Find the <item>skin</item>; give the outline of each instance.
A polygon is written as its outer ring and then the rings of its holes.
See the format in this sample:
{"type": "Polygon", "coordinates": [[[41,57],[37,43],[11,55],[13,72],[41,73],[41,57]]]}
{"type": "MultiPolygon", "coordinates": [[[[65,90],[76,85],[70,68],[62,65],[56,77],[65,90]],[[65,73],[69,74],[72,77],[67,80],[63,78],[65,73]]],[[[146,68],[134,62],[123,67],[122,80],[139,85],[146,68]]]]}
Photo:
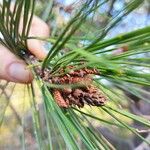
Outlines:
{"type": "MultiPolygon", "coordinates": [[[[18,58],[13,54],[6,48],[4,46],[0,45],[0,79],[2,79],[13,82],[22,83],[29,83],[33,80],[33,76],[30,70],[28,69],[27,68],[25,62],[24,62],[18,58]]],[[[35,16],[34,15],[30,31],[29,36],[46,37],[48,37],[50,33],[50,31],[48,25],[39,18],[35,16]]],[[[43,42],[38,40],[31,39],[29,40],[28,41],[28,48],[32,54],[33,54],[38,58],[43,60],[46,55],[46,51],[44,47],[44,43],[43,42]]]]}

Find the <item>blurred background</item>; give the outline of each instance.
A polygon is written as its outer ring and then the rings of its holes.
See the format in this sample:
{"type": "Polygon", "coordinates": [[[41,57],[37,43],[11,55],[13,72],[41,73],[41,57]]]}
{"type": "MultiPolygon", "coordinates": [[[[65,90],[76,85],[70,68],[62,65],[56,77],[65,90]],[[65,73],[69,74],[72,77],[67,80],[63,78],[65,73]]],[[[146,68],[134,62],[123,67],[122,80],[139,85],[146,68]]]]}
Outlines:
{"type": "MultiPolygon", "coordinates": [[[[27,87],[26,85],[11,83],[6,82],[1,80],[0,83],[0,150],[18,150],[22,149],[22,142],[23,142],[22,138],[25,138],[27,149],[32,150],[37,149],[32,123],[32,112],[30,107],[30,103],[27,87]]],[[[46,0],[37,0],[35,14],[39,16],[48,23],[52,31],[51,34],[57,34],[59,28],[63,27],[68,21],[74,8],[79,6],[81,1],[65,0],[53,0],[53,10],[51,10],[52,5],[52,1],[46,0]],[[48,11],[53,11],[51,16],[48,11]],[[54,28],[57,26],[57,29],[54,28]]],[[[140,150],[144,149],[144,143],[140,139],[136,137],[127,130],[121,131],[123,130],[113,127],[111,128],[105,124],[100,124],[95,121],[93,121],[96,127],[106,138],[111,143],[119,150],[131,150],[135,149],[140,150]]],[[[121,22],[113,28],[106,37],[107,38],[113,37],[118,34],[127,32],[150,25],[150,0],[145,0],[144,4],[130,14],[124,18],[123,18],[121,22]]],[[[100,13],[98,13],[93,17],[95,26],[104,27],[108,22],[110,17],[115,16],[123,7],[130,0],[109,0],[109,2],[101,8],[100,13]]],[[[129,99],[137,102],[135,103],[129,103],[128,100],[124,101],[122,105],[124,108],[135,114],[144,116],[150,120],[150,104],[143,101],[138,97],[132,95],[127,92],[122,93],[124,92],[117,90],[129,99]]],[[[149,129],[134,121],[129,120],[131,119],[122,118],[122,120],[130,124],[135,127],[137,126],[142,129],[140,134],[146,138],[150,139],[150,129],[149,129]]],[[[42,130],[46,136],[46,132],[44,129],[45,125],[45,121],[43,117],[43,106],[41,102],[42,97],[37,85],[37,91],[36,96],[37,100],[37,106],[40,111],[40,115],[42,119],[40,121],[42,125],[42,130]]],[[[150,87],[142,87],[141,89],[143,97],[149,100],[150,96],[150,87]]],[[[57,134],[57,130],[52,139],[55,144],[55,140],[63,140],[57,134]]],[[[104,119],[110,119],[108,115],[101,114],[104,119]]],[[[150,147],[145,146],[147,150],[150,149],[150,147]]],[[[46,45],[47,49],[51,45],[46,45]]],[[[55,147],[57,150],[57,145],[55,147]]],[[[54,126],[51,127],[54,128],[54,126]]]]}

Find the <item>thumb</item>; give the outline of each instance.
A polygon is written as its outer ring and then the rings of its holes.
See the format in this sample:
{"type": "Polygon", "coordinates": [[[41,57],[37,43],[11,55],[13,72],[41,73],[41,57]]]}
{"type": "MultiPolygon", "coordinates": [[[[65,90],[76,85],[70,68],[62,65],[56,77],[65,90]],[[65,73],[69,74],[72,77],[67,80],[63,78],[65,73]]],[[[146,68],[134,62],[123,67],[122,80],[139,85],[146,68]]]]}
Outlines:
{"type": "Polygon", "coordinates": [[[33,78],[31,73],[30,70],[26,69],[26,67],[25,63],[10,52],[8,52],[10,51],[5,48],[6,47],[0,46],[0,79],[4,79],[9,81],[23,83],[27,83],[31,82],[33,78]]]}

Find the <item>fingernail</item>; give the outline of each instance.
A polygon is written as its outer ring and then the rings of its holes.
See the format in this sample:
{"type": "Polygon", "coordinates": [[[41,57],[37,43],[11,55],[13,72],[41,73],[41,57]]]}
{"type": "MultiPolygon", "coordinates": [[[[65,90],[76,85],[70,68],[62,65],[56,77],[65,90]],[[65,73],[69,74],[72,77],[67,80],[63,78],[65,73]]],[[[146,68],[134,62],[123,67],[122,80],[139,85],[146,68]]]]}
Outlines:
{"type": "Polygon", "coordinates": [[[13,62],[15,63],[11,63],[8,68],[8,74],[10,78],[16,82],[27,83],[31,82],[33,78],[31,73],[30,70],[26,69],[26,68],[25,64],[17,62],[13,62]]]}

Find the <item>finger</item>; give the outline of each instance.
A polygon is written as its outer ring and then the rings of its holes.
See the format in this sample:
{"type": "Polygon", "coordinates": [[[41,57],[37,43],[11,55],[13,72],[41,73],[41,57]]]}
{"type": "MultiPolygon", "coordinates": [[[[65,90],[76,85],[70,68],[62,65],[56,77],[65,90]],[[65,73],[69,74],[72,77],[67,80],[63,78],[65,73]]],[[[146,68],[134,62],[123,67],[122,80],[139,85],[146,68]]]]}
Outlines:
{"type": "Polygon", "coordinates": [[[10,52],[5,47],[1,46],[0,47],[0,65],[1,63],[0,68],[0,79],[4,79],[9,81],[21,83],[28,83],[32,81],[33,77],[31,72],[29,71],[31,70],[26,69],[26,67],[25,63],[10,52]]]}
{"type": "MultiPolygon", "coordinates": [[[[31,26],[29,34],[30,37],[39,37],[46,38],[48,37],[50,33],[50,29],[47,24],[38,17],[36,16],[34,16],[32,20],[31,26]]],[[[40,59],[44,59],[46,57],[47,53],[47,52],[44,47],[44,42],[37,40],[33,39],[29,39],[27,42],[29,50],[38,58],[40,59]]],[[[23,22],[23,17],[20,21],[19,30],[20,34],[22,32],[23,22]]],[[[11,5],[11,10],[15,9],[14,8],[14,4],[11,5]]]]}
{"type": "MultiPolygon", "coordinates": [[[[30,31],[29,36],[34,37],[40,37],[45,38],[49,37],[50,31],[50,30],[47,24],[39,18],[35,16],[34,15],[33,20],[31,26],[31,27],[30,31]]],[[[47,53],[45,48],[44,47],[44,42],[42,41],[37,40],[33,39],[29,39],[28,42],[28,47],[31,52],[32,53],[37,57],[40,59],[42,59],[46,57],[47,53]]]]}
{"type": "Polygon", "coordinates": [[[28,43],[28,47],[31,53],[35,55],[35,56],[41,60],[45,58],[47,54],[45,49],[44,46],[44,42],[33,39],[31,40],[29,40],[28,43]]]}

